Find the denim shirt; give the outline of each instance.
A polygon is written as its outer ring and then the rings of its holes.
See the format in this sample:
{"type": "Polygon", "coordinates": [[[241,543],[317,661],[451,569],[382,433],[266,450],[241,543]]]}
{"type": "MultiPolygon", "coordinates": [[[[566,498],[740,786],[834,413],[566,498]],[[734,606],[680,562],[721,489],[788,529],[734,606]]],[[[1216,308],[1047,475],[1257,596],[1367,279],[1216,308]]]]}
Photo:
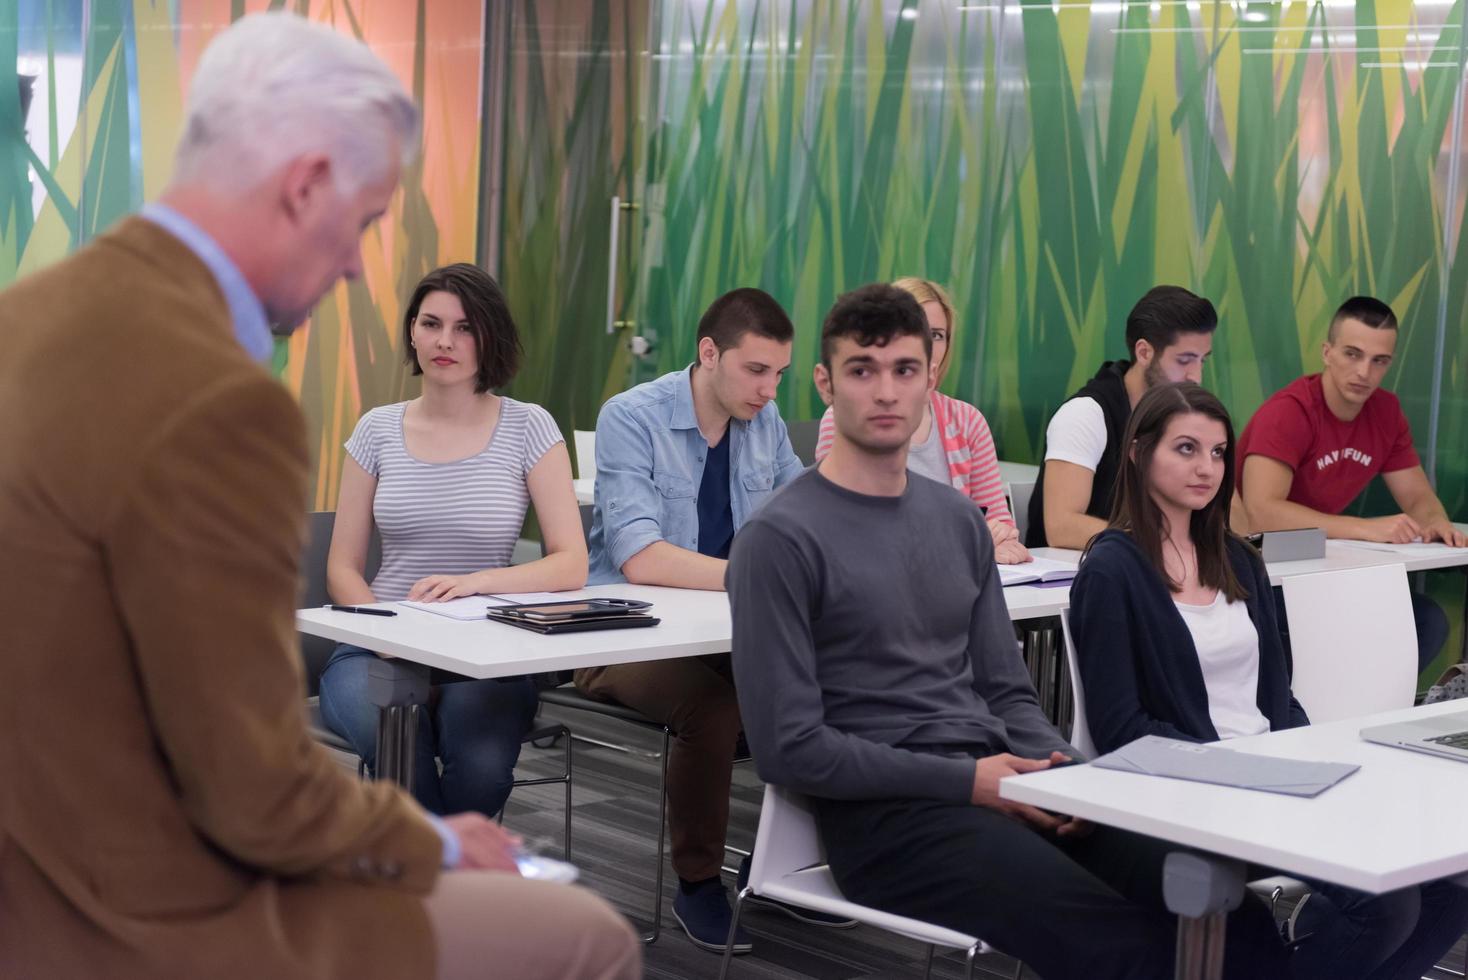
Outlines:
{"type": "MultiPolygon", "coordinates": [[[[690,370],[681,370],[637,386],[610,399],[601,409],[596,428],[595,514],[590,535],[589,584],[623,583],[622,564],[659,540],[696,552],[699,527],[696,501],[709,445],[698,427],[693,401],[690,370]]],[[[772,401],[750,422],[731,418],[725,438],[730,438],[731,511],[735,533],[778,487],[795,478],[804,468],[791,447],[786,427],[772,401]]]]}

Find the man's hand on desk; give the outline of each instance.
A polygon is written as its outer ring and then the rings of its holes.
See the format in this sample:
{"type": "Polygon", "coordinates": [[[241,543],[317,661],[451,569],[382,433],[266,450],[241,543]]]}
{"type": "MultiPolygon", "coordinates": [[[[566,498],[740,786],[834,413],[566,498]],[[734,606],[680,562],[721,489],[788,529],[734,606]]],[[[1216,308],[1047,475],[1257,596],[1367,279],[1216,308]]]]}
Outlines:
{"type": "Polygon", "coordinates": [[[1439,541],[1451,547],[1468,547],[1468,535],[1459,530],[1449,521],[1444,519],[1433,522],[1422,526],[1421,535],[1423,542],[1439,541]]]}
{"type": "Polygon", "coordinates": [[[444,822],[458,836],[462,850],[456,869],[505,871],[520,874],[514,855],[521,843],[521,839],[490,819],[479,813],[468,812],[443,817],[444,822]]]}
{"type": "Polygon", "coordinates": [[[1423,528],[1406,513],[1382,517],[1362,519],[1362,536],[1364,540],[1382,543],[1403,544],[1410,543],[1417,539],[1430,540],[1425,538],[1423,528]]]}

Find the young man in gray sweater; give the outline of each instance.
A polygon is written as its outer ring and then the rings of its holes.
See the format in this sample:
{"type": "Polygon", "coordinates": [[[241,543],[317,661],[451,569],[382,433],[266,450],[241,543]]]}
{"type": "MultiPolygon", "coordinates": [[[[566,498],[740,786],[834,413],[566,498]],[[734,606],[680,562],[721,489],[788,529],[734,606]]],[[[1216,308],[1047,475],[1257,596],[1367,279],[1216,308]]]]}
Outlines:
{"type": "MultiPolygon", "coordinates": [[[[999,799],[999,779],[1064,761],[1075,753],[1041,712],[1015,642],[983,516],[960,492],[907,471],[906,452],[928,396],[931,341],[921,309],[909,295],[885,285],[871,285],[841,296],[826,318],[815,384],[834,411],[836,438],[830,456],[775,495],[735,537],[727,574],[734,626],[733,663],[745,731],[762,779],[811,796],[832,871],[844,894],[855,902],[980,936],[1051,980],[1170,976],[1176,927],[1160,896],[1165,844],[999,799]]],[[[1286,954],[1261,903],[1247,902],[1229,920],[1227,976],[1257,978],[1283,974],[1286,954]]]]}

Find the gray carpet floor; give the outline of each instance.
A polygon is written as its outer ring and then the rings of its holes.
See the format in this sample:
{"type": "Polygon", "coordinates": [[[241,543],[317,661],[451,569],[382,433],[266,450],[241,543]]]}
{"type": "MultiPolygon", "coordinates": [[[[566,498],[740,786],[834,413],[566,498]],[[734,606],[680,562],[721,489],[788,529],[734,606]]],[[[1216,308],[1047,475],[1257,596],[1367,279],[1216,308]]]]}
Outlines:
{"type": "MultiPolygon", "coordinates": [[[[648,929],[655,869],[658,765],[653,759],[580,743],[576,744],[572,859],[582,870],[582,882],[608,899],[642,930],[648,929]]],[[[868,980],[922,977],[925,946],[864,925],[849,931],[808,926],[774,912],[750,910],[742,920],[754,937],[754,952],[734,959],[730,980],[868,980]]],[[[677,883],[669,866],[664,881],[662,932],[657,942],[645,948],[646,977],[664,980],[717,977],[720,958],[693,945],[671,917],[669,906],[677,883]]],[[[562,786],[518,787],[507,809],[505,825],[543,846],[547,855],[560,856],[564,807],[562,786]]],[[[755,835],[762,787],[750,764],[735,767],[728,844],[748,850],[755,835]]],[[[660,742],[653,736],[624,725],[544,706],[540,721],[564,720],[578,733],[655,751],[660,742]]],[[[552,775],[560,770],[562,750],[525,747],[517,773],[520,779],[552,775]]],[[[998,953],[981,956],[976,974],[984,978],[1012,977],[1017,964],[998,953]]],[[[939,953],[932,976],[950,978],[964,976],[961,952],[939,953]]],[[[1461,941],[1442,966],[1458,972],[1434,971],[1431,980],[1464,976],[1464,945],[1461,941]]],[[[1035,980],[1037,973],[1025,971],[1026,980],[1035,980]]],[[[733,875],[725,875],[733,895],[733,875]]]]}

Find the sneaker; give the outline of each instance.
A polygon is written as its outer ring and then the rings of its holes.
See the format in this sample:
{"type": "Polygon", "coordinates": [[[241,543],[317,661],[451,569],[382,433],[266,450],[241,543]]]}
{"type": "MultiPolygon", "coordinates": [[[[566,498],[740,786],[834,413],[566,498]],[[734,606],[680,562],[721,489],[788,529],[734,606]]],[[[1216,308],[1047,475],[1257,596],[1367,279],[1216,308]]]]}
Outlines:
{"type": "MultiPolygon", "coordinates": [[[[780,912],[803,923],[835,929],[847,929],[856,927],[859,923],[855,920],[828,914],[756,895],[752,893],[745,898],[746,904],[780,912]]],[[[748,885],[751,857],[745,857],[741,863],[737,877],[738,890],[742,891],[748,885]]]]}
{"type": "MultiPolygon", "coordinates": [[[[732,913],[726,889],[719,878],[698,884],[690,891],[685,891],[680,883],[673,905],[673,916],[694,944],[709,951],[723,953],[729,945],[729,935],[732,913]]],[[[743,954],[752,951],[752,938],[740,927],[735,932],[731,951],[735,954],[743,954]]]]}

